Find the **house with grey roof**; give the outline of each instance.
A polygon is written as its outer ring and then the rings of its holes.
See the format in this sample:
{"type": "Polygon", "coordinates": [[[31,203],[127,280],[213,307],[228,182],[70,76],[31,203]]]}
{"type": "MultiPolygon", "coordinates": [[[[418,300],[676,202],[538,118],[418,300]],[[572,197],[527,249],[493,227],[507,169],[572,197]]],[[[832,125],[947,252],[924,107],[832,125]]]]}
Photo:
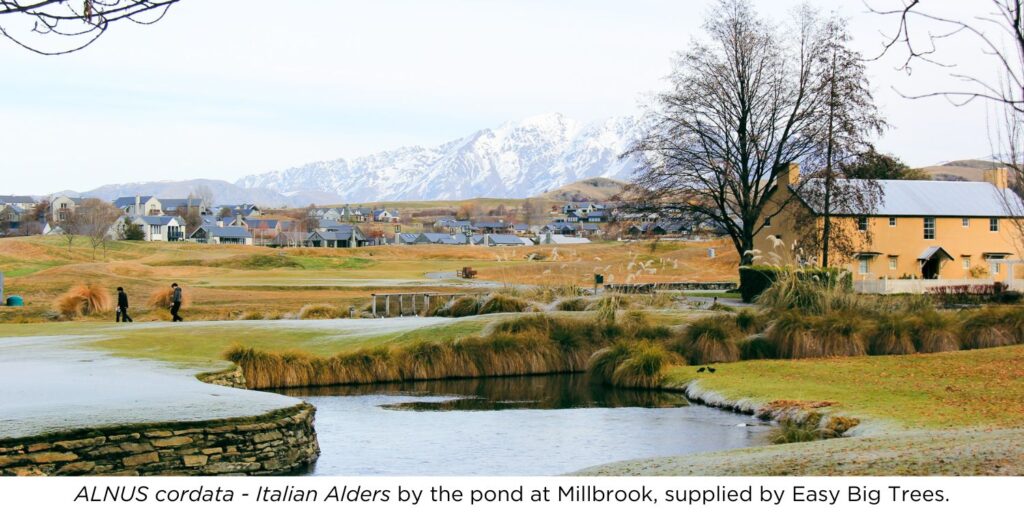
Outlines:
{"type": "Polygon", "coordinates": [[[348,248],[358,247],[369,245],[369,241],[363,232],[356,226],[348,224],[342,224],[338,228],[330,230],[319,229],[312,232],[307,235],[304,245],[311,247],[348,248]]]}
{"type": "Polygon", "coordinates": [[[143,216],[126,217],[129,221],[138,226],[142,229],[145,241],[155,242],[159,241],[170,242],[183,241],[185,238],[186,223],[184,219],[178,216],[155,216],[141,215],[143,216]]]}
{"type": "Polygon", "coordinates": [[[190,241],[207,244],[234,245],[253,245],[253,238],[250,232],[243,227],[237,226],[209,226],[205,225],[199,227],[188,237],[190,241]]]}

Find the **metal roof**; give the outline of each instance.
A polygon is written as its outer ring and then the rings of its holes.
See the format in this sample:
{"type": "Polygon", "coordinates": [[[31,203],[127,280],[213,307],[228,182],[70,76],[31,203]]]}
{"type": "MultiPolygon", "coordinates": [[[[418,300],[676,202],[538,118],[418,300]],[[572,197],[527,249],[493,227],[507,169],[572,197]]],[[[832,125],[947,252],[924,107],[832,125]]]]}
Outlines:
{"type": "Polygon", "coordinates": [[[207,230],[209,237],[226,238],[251,238],[250,233],[243,227],[232,226],[226,227],[208,226],[208,227],[199,228],[207,230]]]}
{"type": "Polygon", "coordinates": [[[177,220],[179,224],[184,224],[184,220],[179,217],[171,216],[139,216],[135,217],[136,222],[140,220],[147,225],[169,225],[172,220],[177,220]]]}
{"type": "Polygon", "coordinates": [[[927,261],[938,255],[939,258],[944,258],[951,261],[955,259],[946,251],[940,246],[930,246],[923,251],[921,255],[917,259],[920,261],[927,261]]]}
{"type": "MultiPolygon", "coordinates": [[[[859,212],[849,211],[833,212],[840,215],[855,215],[868,213],[877,216],[919,216],[942,217],[1001,217],[1021,215],[1024,211],[1024,203],[1018,195],[1009,189],[1000,189],[987,182],[937,181],[921,180],[876,180],[881,192],[880,201],[873,212],[859,212]]],[[[812,179],[796,190],[798,194],[806,188],[821,183],[820,179],[812,179]]],[[[821,205],[807,204],[820,213],[821,205]]],[[[802,196],[806,201],[808,193],[802,196]]]]}

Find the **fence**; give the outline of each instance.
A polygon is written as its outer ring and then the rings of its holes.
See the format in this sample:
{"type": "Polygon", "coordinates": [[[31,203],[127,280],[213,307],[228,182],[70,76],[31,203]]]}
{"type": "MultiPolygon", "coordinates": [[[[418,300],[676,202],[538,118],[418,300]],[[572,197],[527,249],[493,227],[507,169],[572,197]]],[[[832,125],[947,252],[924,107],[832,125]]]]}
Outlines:
{"type": "MultiPolygon", "coordinates": [[[[884,278],[880,279],[854,281],[854,290],[859,293],[870,294],[921,294],[929,292],[933,288],[943,286],[976,286],[993,285],[996,280],[992,279],[893,279],[884,278]]],[[[1024,290],[1024,280],[1020,279],[1006,281],[1010,290],[1024,290]]]]}

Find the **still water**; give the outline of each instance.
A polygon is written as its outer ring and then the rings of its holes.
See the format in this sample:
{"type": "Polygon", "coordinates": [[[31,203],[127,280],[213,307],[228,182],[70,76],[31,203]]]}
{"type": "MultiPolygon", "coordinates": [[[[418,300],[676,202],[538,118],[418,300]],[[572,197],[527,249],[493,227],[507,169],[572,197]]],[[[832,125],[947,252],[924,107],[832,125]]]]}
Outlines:
{"type": "Polygon", "coordinates": [[[611,389],[590,383],[584,374],[453,380],[360,386],[346,386],[284,390],[285,394],[303,398],[317,407],[316,425],[322,453],[310,475],[457,475],[558,475],[599,464],[630,459],[732,449],[765,444],[768,427],[751,417],[688,403],[682,395],[664,392],[611,389]]]}

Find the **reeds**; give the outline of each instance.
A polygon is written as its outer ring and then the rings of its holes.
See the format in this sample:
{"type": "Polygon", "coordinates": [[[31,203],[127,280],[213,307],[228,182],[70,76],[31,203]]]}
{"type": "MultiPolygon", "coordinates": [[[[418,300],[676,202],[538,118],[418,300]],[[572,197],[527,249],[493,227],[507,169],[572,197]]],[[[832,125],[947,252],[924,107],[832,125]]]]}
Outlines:
{"type": "Polygon", "coordinates": [[[111,311],[113,303],[110,293],[104,288],[98,285],[91,283],[76,285],[58,298],[55,303],[55,309],[63,316],[67,318],[73,318],[111,311]]]}
{"type": "Polygon", "coordinates": [[[753,334],[763,332],[767,326],[768,322],[767,316],[750,308],[745,308],[734,316],[736,326],[740,332],[747,334],[753,334]]]}
{"type": "Polygon", "coordinates": [[[756,334],[740,340],[736,343],[740,351],[740,360],[776,359],[778,356],[777,346],[762,334],[756,334]]]}
{"type": "Polygon", "coordinates": [[[867,354],[867,343],[864,336],[865,332],[865,322],[857,315],[839,315],[835,314],[820,317],[814,322],[811,335],[815,337],[820,349],[820,356],[825,357],[862,356],[867,354]]]}

